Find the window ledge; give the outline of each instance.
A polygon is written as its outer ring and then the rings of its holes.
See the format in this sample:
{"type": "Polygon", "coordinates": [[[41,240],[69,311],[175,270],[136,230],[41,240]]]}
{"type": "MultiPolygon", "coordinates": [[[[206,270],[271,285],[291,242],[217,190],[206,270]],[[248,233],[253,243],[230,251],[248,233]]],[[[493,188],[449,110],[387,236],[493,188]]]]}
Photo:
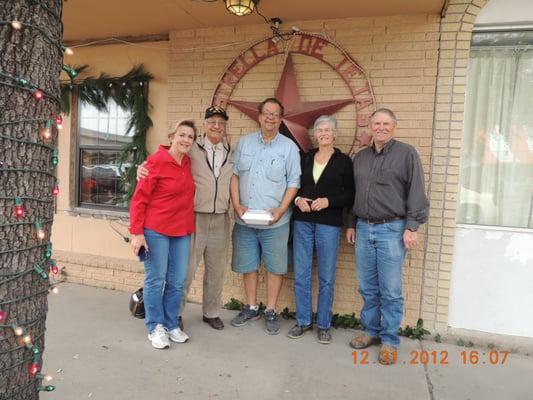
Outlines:
{"type": "Polygon", "coordinates": [[[98,209],[77,207],[73,207],[69,212],[69,215],[75,216],[86,217],[90,217],[98,219],[112,219],[129,220],[129,211],[119,211],[98,209]]]}

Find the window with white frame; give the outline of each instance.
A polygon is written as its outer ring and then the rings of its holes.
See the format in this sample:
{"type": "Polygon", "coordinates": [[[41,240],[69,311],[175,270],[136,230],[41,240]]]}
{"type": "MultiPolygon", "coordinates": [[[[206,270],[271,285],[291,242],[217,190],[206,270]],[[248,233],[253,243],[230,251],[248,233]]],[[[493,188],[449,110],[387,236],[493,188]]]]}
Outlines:
{"type": "Polygon", "coordinates": [[[460,176],[460,191],[458,213],[458,223],[523,228],[533,228],[533,31],[518,31],[514,32],[486,32],[473,34],[468,70],[468,77],[466,93],[463,143],[460,176]]]}
{"type": "Polygon", "coordinates": [[[78,159],[77,206],[82,207],[108,209],[120,211],[128,208],[129,202],[126,197],[127,185],[123,178],[127,169],[130,165],[126,163],[120,164],[119,159],[122,147],[133,139],[127,134],[126,130],[131,113],[119,107],[113,100],[109,98],[107,108],[103,111],[82,101],[80,102],[78,118],[78,159]]]}

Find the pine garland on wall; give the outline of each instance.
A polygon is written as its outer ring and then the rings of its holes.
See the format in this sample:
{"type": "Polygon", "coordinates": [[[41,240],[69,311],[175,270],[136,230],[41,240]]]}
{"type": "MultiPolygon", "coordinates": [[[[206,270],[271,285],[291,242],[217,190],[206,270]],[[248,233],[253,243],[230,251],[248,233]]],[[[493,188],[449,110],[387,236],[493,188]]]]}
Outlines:
{"type": "MultiPolygon", "coordinates": [[[[148,98],[148,84],[153,79],[153,75],[145,70],[143,64],[134,66],[126,75],[118,77],[111,77],[103,73],[97,77],[89,77],[82,79],[75,79],[89,67],[87,65],[76,67],[66,67],[66,72],[74,80],[61,83],[61,112],[69,115],[72,94],[75,90],[79,95],[80,101],[91,105],[100,110],[106,110],[110,99],[116,102],[118,106],[132,113],[126,128],[127,133],[132,135],[132,141],[122,147],[119,159],[120,165],[127,163],[133,166],[140,164],[147,158],[146,139],[147,131],[154,125],[149,115],[151,108],[148,98]]],[[[128,201],[133,194],[136,183],[136,173],[135,168],[128,168],[124,177],[125,182],[128,189],[126,195],[128,201]]]]}

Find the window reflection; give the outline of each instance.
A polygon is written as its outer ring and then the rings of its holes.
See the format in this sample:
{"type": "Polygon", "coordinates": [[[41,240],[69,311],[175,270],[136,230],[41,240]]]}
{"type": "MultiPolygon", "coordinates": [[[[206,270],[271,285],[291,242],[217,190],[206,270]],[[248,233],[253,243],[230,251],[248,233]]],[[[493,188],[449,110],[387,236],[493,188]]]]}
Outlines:
{"type": "Polygon", "coordinates": [[[80,103],[80,126],[78,134],[79,152],[79,191],[78,205],[83,206],[123,209],[129,207],[129,201],[125,200],[128,189],[127,184],[123,178],[127,170],[131,165],[130,161],[120,165],[119,159],[122,147],[131,141],[131,137],[126,131],[130,117],[130,113],[120,108],[114,101],[110,99],[107,110],[101,111],[86,103],[80,103]]]}

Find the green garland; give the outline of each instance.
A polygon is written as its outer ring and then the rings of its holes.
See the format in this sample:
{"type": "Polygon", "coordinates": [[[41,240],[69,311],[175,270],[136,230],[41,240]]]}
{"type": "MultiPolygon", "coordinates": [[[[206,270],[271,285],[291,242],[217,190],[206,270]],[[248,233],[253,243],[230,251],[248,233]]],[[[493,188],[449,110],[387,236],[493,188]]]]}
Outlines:
{"type": "MultiPolygon", "coordinates": [[[[132,166],[140,164],[147,158],[146,137],[148,129],[152,127],[153,123],[149,115],[151,108],[147,95],[148,82],[153,79],[153,75],[145,70],[143,64],[134,66],[127,74],[120,77],[111,77],[103,73],[98,77],[90,77],[61,84],[61,112],[69,115],[71,107],[71,96],[73,91],[77,90],[80,100],[95,107],[99,110],[106,110],[109,99],[113,100],[122,108],[132,113],[126,129],[127,134],[132,133],[132,141],[122,147],[119,158],[120,166],[127,162],[131,162],[132,166]]],[[[132,197],[136,184],[136,168],[128,168],[124,178],[125,183],[128,190],[126,194],[126,201],[132,197]]],[[[69,67],[78,74],[86,70],[88,66],[69,67]]]]}

